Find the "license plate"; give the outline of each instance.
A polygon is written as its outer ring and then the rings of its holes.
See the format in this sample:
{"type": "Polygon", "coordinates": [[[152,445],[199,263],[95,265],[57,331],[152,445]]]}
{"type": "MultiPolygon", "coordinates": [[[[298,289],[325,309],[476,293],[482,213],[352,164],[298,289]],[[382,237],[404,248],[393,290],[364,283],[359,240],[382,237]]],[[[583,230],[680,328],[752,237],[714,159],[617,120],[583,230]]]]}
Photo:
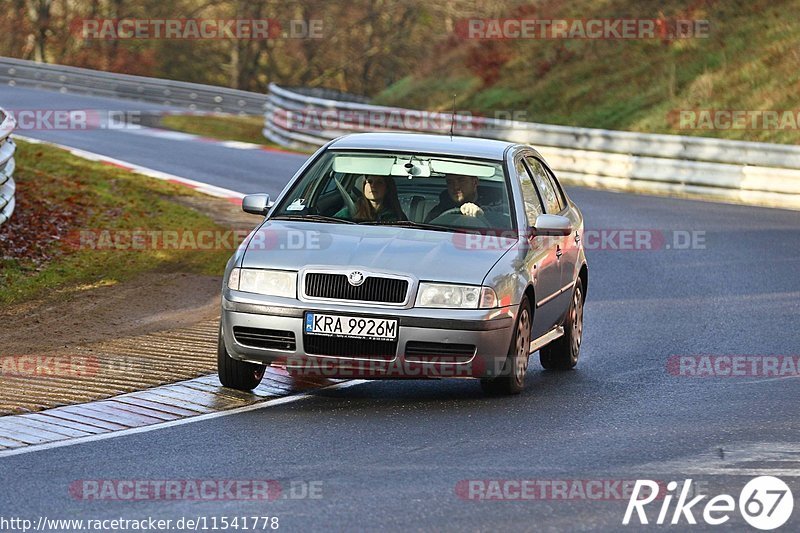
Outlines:
{"type": "Polygon", "coordinates": [[[333,315],[314,313],[305,313],[305,332],[311,334],[341,337],[392,340],[396,339],[398,330],[397,320],[348,316],[333,315]]]}

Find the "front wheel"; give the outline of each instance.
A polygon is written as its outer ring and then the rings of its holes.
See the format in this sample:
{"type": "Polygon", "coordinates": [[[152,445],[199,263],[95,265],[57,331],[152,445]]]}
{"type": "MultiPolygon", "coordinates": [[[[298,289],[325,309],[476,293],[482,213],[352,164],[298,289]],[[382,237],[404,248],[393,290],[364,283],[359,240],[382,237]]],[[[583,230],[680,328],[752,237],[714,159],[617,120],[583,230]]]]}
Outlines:
{"type": "Polygon", "coordinates": [[[265,373],[266,365],[261,365],[237,360],[232,358],[227,352],[222,334],[221,327],[218,339],[218,373],[221,384],[226,387],[244,391],[249,391],[257,387],[260,383],[265,373]]]}
{"type": "Polygon", "coordinates": [[[575,285],[572,301],[564,325],[564,335],[540,349],[540,363],[546,370],[569,370],[576,366],[580,353],[583,329],[583,320],[584,298],[582,283],[579,277],[575,285]]]}
{"type": "Polygon", "coordinates": [[[519,394],[524,388],[530,350],[532,319],[531,309],[528,301],[525,297],[520,304],[517,319],[507,357],[500,375],[494,378],[487,378],[481,379],[481,386],[484,392],[490,395],[506,395],[519,394]]]}

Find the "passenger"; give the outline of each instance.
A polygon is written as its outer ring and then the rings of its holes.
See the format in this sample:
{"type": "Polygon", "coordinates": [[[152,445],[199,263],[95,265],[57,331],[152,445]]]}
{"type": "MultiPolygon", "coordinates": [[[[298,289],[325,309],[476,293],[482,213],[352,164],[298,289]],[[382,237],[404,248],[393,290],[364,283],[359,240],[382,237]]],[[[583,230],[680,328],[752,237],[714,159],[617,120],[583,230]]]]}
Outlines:
{"type": "Polygon", "coordinates": [[[346,206],[333,216],[339,218],[344,218],[356,221],[393,222],[408,219],[402,210],[398,196],[396,184],[393,178],[381,176],[365,176],[362,187],[362,194],[355,203],[355,213],[346,206]]]}

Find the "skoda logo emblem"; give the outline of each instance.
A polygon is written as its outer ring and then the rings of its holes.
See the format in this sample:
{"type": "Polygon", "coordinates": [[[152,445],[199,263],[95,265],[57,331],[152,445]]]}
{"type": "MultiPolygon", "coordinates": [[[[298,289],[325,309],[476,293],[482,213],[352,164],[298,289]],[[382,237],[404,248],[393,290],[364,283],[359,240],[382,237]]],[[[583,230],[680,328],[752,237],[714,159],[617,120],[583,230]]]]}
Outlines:
{"type": "Polygon", "coordinates": [[[364,281],[364,276],[362,272],[358,271],[351,271],[348,276],[348,282],[353,286],[360,286],[364,281]]]}

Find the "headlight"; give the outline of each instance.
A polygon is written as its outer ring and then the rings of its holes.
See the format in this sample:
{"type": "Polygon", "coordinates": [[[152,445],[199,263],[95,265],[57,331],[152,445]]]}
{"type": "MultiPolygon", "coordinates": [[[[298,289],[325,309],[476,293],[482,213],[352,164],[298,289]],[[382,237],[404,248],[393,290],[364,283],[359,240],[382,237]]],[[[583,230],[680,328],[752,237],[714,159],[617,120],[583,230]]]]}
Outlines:
{"type": "Polygon", "coordinates": [[[297,276],[296,272],[281,271],[273,270],[245,269],[233,268],[228,279],[228,288],[235,290],[273,296],[278,296],[296,298],[297,276]]]}
{"type": "Polygon", "coordinates": [[[465,309],[492,308],[497,306],[497,299],[494,290],[487,287],[421,282],[419,286],[415,306],[419,307],[440,308],[460,308],[465,309]]]}

